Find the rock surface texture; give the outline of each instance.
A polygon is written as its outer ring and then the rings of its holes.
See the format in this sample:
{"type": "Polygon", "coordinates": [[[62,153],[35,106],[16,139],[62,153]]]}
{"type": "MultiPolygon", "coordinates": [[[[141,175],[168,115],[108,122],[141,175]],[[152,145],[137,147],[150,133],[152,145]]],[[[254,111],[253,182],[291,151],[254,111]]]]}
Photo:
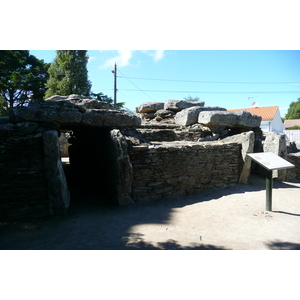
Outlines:
{"type": "Polygon", "coordinates": [[[198,121],[199,116],[200,112],[205,111],[226,111],[226,109],[225,108],[217,107],[191,106],[193,107],[187,108],[177,113],[175,117],[175,122],[177,125],[186,126],[197,123],[198,121]]]}
{"type": "Polygon", "coordinates": [[[203,125],[212,128],[216,126],[218,127],[233,128],[237,127],[241,128],[250,129],[260,126],[261,120],[261,116],[255,115],[245,111],[229,112],[221,111],[204,111],[199,114],[198,122],[203,125]]]}
{"type": "Polygon", "coordinates": [[[141,106],[136,107],[136,112],[139,113],[148,113],[155,112],[164,108],[164,103],[162,102],[146,102],[140,105],[141,106]]]}
{"type": "Polygon", "coordinates": [[[83,125],[100,127],[107,126],[128,126],[126,127],[135,126],[139,126],[141,122],[140,118],[123,111],[109,109],[106,107],[110,104],[104,102],[90,99],[69,100],[45,101],[41,101],[38,103],[34,103],[25,107],[17,107],[12,110],[10,116],[11,122],[22,122],[26,121],[39,122],[56,122],[60,124],[60,128],[69,128],[73,126],[83,125]]]}
{"type": "MultiPolygon", "coordinates": [[[[83,201],[91,195],[98,201],[107,202],[112,205],[125,205],[150,199],[162,199],[167,196],[177,196],[190,194],[214,187],[224,188],[232,184],[247,183],[253,164],[246,154],[260,151],[271,152],[287,159],[286,144],[283,134],[262,134],[260,129],[261,117],[245,111],[229,112],[224,108],[216,106],[206,106],[201,101],[167,100],[163,102],[145,102],[136,108],[137,116],[114,108],[108,103],[78,95],[62,96],[56,95],[46,100],[32,102],[28,106],[12,108],[9,118],[5,117],[0,118],[0,188],[1,192],[0,205],[0,220],[45,216],[65,213],[72,204],[72,196],[80,189],[84,191],[83,201]],[[69,165],[62,165],[61,156],[69,156],[69,165]],[[61,134],[68,137],[59,139],[61,134]],[[61,150],[59,145],[61,139],[61,150]]],[[[288,177],[296,180],[300,175],[289,170],[288,177]]],[[[299,158],[296,154],[288,159],[298,162],[299,158]]],[[[282,172],[278,177],[284,179],[286,173],[282,172]]]]}
{"type": "Polygon", "coordinates": [[[206,102],[200,101],[193,101],[175,100],[166,100],[164,104],[164,109],[173,111],[177,112],[190,107],[197,106],[203,107],[205,103],[206,102]]]}

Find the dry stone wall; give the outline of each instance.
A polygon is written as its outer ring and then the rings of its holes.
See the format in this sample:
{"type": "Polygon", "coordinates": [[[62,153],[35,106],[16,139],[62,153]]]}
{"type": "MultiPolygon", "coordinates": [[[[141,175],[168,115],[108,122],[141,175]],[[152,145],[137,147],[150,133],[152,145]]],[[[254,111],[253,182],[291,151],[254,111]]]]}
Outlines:
{"type": "MultiPolygon", "coordinates": [[[[77,95],[63,96],[56,95],[47,100],[32,101],[28,106],[16,107],[10,111],[10,116],[0,118],[0,189],[1,193],[0,202],[0,219],[3,220],[34,217],[41,217],[53,214],[65,213],[70,203],[70,195],[65,174],[62,165],[59,141],[60,130],[65,129],[75,131],[79,141],[86,141],[80,136],[80,132],[91,137],[88,144],[83,146],[85,156],[74,162],[82,162],[87,166],[87,157],[91,161],[90,165],[97,164],[89,178],[96,179],[96,184],[105,177],[106,188],[112,190],[109,178],[107,180],[107,172],[113,159],[109,154],[111,145],[110,140],[110,131],[112,127],[135,127],[140,125],[141,121],[138,117],[129,114],[124,111],[114,110],[112,106],[105,102],[92,99],[77,95]],[[103,151],[106,156],[103,160],[103,151]]],[[[126,202],[126,194],[122,199],[122,203],[126,202]]],[[[74,156],[82,154],[77,151],[74,156]]],[[[65,140],[66,147],[69,146],[65,140]]]]}
{"type": "Polygon", "coordinates": [[[157,198],[174,195],[182,195],[197,192],[208,188],[217,187],[224,187],[225,185],[238,183],[242,163],[241,148],[241,144],[237,143],[188,143],[184,142],[170,143],[165,142],[147,146],[134,146],[129,148],[128,152],[132,166],[133,177],[132,182],[132,194],[133,200],[140,200],[144,198],[157,198]]]}
{"type": "Polygon", "coordinates": [[[295,168],[287,169],[286,172],[286,179],[287,181],[296,182],[300,182],[300,152],[296,152],[298,153],[292,153],[288,154],[286,159],[295,166],[295,168]]]}
{"type": "Polygon", "coordinates": [[[0,189],[1,193],[0,202],[0,220],[14,219],[37,216],[41,217],[49,214],[49,207],[48,188],[44,170],[44,158],[43,135],[39,130],[38,124],[30,122],[15,125],[8,123],[0,126],[0,189]]]}
{"type": "MultiPolygon", "coordinates": [[[[100,192],[116,204],[125,205],[138,201],[199,192],[205,189],[239,183],[247,183],[251,168],[251,163],[246,154],[251,152],[270,151],[287,159],[299,169],[299,156],[295,155],[286,157],[286,145],[284,137],[277,134],[262,135],[259,129],[260,120],[257,116],[245,113],[230,113],[219,107],[205,107],[203,102],[191,102],[179,100],[168,100],[164,103],[145,103],[137,108],[140,118],[119,110],[115,110],[107,103],[76,95],[64,96],[56,96],[46,101],[39,101],[24,107],[18,107],[12,110],[9,118],[0,118],[0,189],[1,193],[0,206],[0,219],[14,219],[28,217],[38,217],[66,212],[70,202],[69,184],[86,186],[88,190],[100,192]],[[70,173],[68,185],[60,159],[59,136],[62,130],[71,130],[71,138],[65,142],[70,160],[70,173]]],[[[299,180],[299,174],[289,170],[286,175],[294,180],[299,180]]]]}

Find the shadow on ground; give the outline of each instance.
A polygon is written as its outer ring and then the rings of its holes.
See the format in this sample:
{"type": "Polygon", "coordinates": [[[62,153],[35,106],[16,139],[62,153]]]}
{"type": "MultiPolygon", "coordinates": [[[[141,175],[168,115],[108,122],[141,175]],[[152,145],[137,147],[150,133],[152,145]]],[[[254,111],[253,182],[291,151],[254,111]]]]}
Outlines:
{"type": "MultiPolygon", "coordinates": [[[[132,226],[143,224],[168,224],[173,209],[200,202],[213,200],[220,197],[220,189],[207,190],[195,195],[168,198],[146,203],[138,203],[125,207],[118,207],[109,205],[104,201],[99,201],[99,197],[92,192],[76,188],[72,192],[71,204],[67,214],[40,219],[5,222],[0,222],[0,249],[13,250],[107,250],[131,250],[135,249],[152,250],[156,249],[169,250],[225,250],[225,248],[212,245],[197,244],[191,245],[181,245],[178,241],[170,240],[153,245],[144,241],[143,235],[130,233],[132,226]]],[[[248,185],[235,185],[222,187],[221,196],[265,189],[263,178],[252,176],[248,185]]],[[[269,245],[270,249],[299,249],[299,245],[293,245],[286,243],[275,242],[269,245]]],[[[286,183],[274,182],[274,188],[283,187],[286,183]]]]}
{"type": "Polygon", "coordinates": [[[277,241],[273,241],[275,242],[267,243],[267,246],[272,250],[300,250],[300,244],[287,242],[277,241]]]}

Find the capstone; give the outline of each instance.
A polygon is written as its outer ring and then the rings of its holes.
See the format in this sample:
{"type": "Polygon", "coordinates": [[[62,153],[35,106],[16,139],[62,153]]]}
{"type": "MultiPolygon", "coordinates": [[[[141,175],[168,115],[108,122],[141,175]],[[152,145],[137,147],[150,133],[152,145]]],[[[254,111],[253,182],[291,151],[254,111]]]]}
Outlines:
{"type": "Polygon", "coordinates": [[[198,119],[200,112],[205,111],[227,111],[225,110],[227,109],[216,106],[217,107],[203,107],[195,106],[188,108],[184,109],[176,114],[175,117],[175,124],[183,126],[186,126],[194,124],[198,122],[198,119]]]}
{"type": "Polygon", "coordinates": [[[147,113],[156,112],[156,111],[164,108],[164,103],[160,102],[146,102],[140,105],[141,106],[136,107],[136,113],[147,113]]]}
{"type": "Polygon", "coordinates": [[[233,128],[237,127],[238,128],[250,129],[261,126],[260,125],[262,117],[257,115],[251,114],[250,112],[244,111],[229,112],[227,111],[202,111],[199,115],[198,122],[201,124],[211,128],[216,126],[221,127],[229,128],[233,128]]]}
{"type": "Polygon", "coordinates": [[[176,100],[166,100],[164,104],[164,109],[173,111],[177,112],[190,107],[197,106],[203,107],[205,103],[204,101],[194,101],[176,100]]]}

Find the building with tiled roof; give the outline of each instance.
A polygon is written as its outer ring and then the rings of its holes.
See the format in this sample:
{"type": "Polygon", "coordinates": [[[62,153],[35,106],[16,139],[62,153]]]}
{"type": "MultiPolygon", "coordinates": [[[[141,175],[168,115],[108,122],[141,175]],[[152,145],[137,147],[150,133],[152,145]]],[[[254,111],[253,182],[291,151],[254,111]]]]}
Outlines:
{"type": "Polygon", "coordinates": [[[242,111],[244,110],[256,115],[258,115],[262,117],[261,126],[259,127],[263,130],[262,131],[283,133],[284,129],[284,126],[280,115],[279,106],[271,106],[267,107],[256,107],[237,109],[231,109],[227,111],[242,111]]]}
{"type": "Polygon", "coordinates": [[[300,119],[295,119],[291,120],[285,120],[284,123],[284,127],[286,128],[290,128],[295,126],[299,126],[300,128],[300,119]]]}

